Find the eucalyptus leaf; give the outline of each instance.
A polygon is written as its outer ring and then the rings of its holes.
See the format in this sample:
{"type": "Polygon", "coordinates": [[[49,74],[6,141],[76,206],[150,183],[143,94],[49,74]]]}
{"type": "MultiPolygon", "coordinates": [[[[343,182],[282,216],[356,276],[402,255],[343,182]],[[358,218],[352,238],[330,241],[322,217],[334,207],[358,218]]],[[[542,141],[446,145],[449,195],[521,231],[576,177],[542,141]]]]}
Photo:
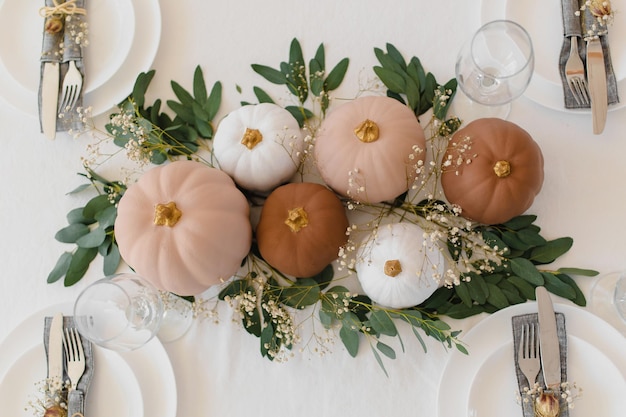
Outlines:
{"type": "Polygon", "coordinates": [[[75,243],[81,237],[89,233],[90,230],[88,226],[82,223],[74,223],[69,225],[58,231],[55,235],[55,239],[60,242],[65,243],[75,243]]]}
{"type": "Polygon", "coordinates": [[[214,83],[209,96],[205,105],[205,109],[208,115],[208,119],[211,121],[214,119],[218,112],[221,105],[222,97],[222,83],[218,81],[214,83]]]}
{"type": "Polygon", "coordinates": [[[575,290],[570,286],[561,280],[553,274],[549,272],[542,272],[545,281],[544,285],[547,290],[552,293],[559,296],[570,300],[574,300],[577,295],[575,290]]]}
{"type": "Polygon", "coordinates": [[[388,373],[385,367],[381,357],[377,350],[372,346],[370,345],[372,352],[376,360],[380,367],[387,377],[389,377],[388,373]]]}
{"type": "Polygon", "coordinates": [[[83,207],[79,207],[72,210],[65,216],[69,224],[76,224],[80,223],[85,225],[92,224],[96,221],[94,218],[87,219],[83,214],[83,207]]]}
{"type": "Polygon", "coordinates": [[[585,296],[577,285],[575,281],[568,275],[564,274],[559,274],[555,276],[566,284],[573,288],[576,294],[575,298],[571,299],[574,303],[580,306],[586,306],[586,300],[585,296]]]}
{"type": "Polygon", "coordinates": [[[514,285],[519,291],[521,295],[525,298],[529,300],[535,300],[535,286],[531,285],[528,281],[520,277],[512,275],[507,278],[507,281],[514,285]]]}
{"type": "Polygon", "coordinates": [[[342,342],[346,348],[348,352],[352,357],[356,357],[358,352],[359,344],[359,336],[358,332],[354,331],[351,327],[344,324],[341,328],[339,334],[342,342]]]}
{"type": "Polygon", "coordinates": [[[535,215],[520,215],[502,224],[504,227],[509,229],[516,230],[520,230],[529,226],[535,222],[538,217],[535,215]]]}
{"type": "Polygon", "coordinates": [[[151,70],[146,73],[141,73],[137,76],[132,92],[132,97],[135,103],[139,107],[143,107],[145,102],[145,94],[147,91],[148,87],[152,80],[155,74],[155,70],[151,70]]]}
{"type": "Polygon", "coordinates": [[[252,64],[252,69],[271,83],[280,85],[284,85],[288,83],[287,77],[280,71],[264,65],[252,64]]]}
{"type": "Polygon", "coordinates": [[[176,81],[171,81],[171,86],[174,93],[179,100],[182,105],[187,106],[191,106],[195,101],[192,95],[186,90],[176,81]]]}
{"type": "Polygon", "coordinates": [[[274,103],[274,100],[262,89],[258,87],[253,87],[253,91],[259,102],[260,103],[274,103]]]}
{"type": "Polygon", "coordinates": [[[111,226],[113,226],[117,217],[117,209],[114,205],[110,205],[99,212],[95,216],[95,220],[97,220],[100,228],[105,229],[111,226]]]}
{"type": "Polygon", "coordinates": [[[167,104],[176,114],[176,115],[186,123],[193,124],[195,120],[195,115],[191,107],[180,103],[173,100],[167,100],[167,104]]]}
{"type": "Polygon", "coordinates": [[[512,271],[515,275],[520,277],[524,279],[535,286],[539,286],[544,284],[544,280],[542,274],[537,270],[535,266],[532,262],[525,258],[514,258],[510,260],[510,266],[512,271]]]}
{"type": "Polygon", "coordinates": [[[204,79],[203,73],[201,67],[198,65],[195,69],[194,73],[193,82],[193,94],[195,99],[199,104],[204,105],[207,101],[208,98],[207,93],[206,85],[204,79]]]}
{"type": "Polygon", "coordinates": [[[72,257],[72,252],[64,252],[59,258],[56,263],[54,267],[47,277],[47,283],[53,283],[57,281],[64,276],[67,272],[69,268],[72,257]]]}
{"type": "Polygon", "coordinates": [[[396,353],[394,349],[390,346],[382,342],[378,341],[376,345],[376,348],[382,353],[386,356],[391,359],[396,359],[396,353]]]}
{"type": "Polygon", "coordinates": [[[84,235],[77,239],[76,244],[81,248],[98,248],[104,241],[106,237],[106,233],[104,229],[97,227],[92,230],[87,234],[84,235]]]}
{"type": "Polygon", "coordinates": [[[121,261],[121,256],[117,244],[111,244],[108,253],[104,256],[103,261],[103,272],[105,276],[109,276],[115,274],[116,271],[121,261]]]}
{"type": "Polygon", "coordinates": [[[105,194],[101,194],[88,201],[83,210],[83,216],[88,219],[95,218],[97,213],[112,205],[111,201],[109,200],[109,196],[105,194]]]}
{"type": "Polygon", "coordinates": [[[484,304],[487,300],[489,293],[487,286],[484,280],[480,275],[476,274],[472,274],[470,280],[465,283],[468,288],[471,299],[479,303],[480,304],[484,304]]]}
{"type": "Polygon", "coordinates": [[[344,58],[331,70],[327,77],[325,81],[325,91],[331,91],[337,89],[343,81],[349,65],[349,58],[344,58]]]}
{"type": "Polygon", "coordinates": [[[564,267],[557,270],[560,273],[569,275],[590,276],[596,276],[600,273],[598,271],[586,269],[576,268],[570,268],[564,267]]]}
{"type": "Polygon", "coordinates": [[[268,348],[271,344],[274,337],[274,330],[273,325],[269,321],[263,329],[260,334],[260,342],[261,352],[262,356],[266,356],[268,352],[268,348]]]}
{"type": "Polygon", "coordinates": [[[573,239],[569,237],[563,237],[549,241],[545,245],[539,246],[533,249],[530,255],[530,259],[535,263],[546,264],[552,262],[565,253],[573,246],[573,239]]]}
{"type": "Polygon", "coordinates": [[[298,279],[296,283],[290,287],[286,287],[281,291],[280,300],[287,305],[292,307],[301,309],[307,306],[317,303],[320,297],[320,290],[317,282],[309,277],[304,279],[298,279]]]}
{"type": "Polygon", "coordinates": [[[79,247],[73,254],[67,271],[65,275],[64,284],[67,287],[75,284],[84,276],[88,269],[90,264],[95,258],[98,252],[98,248],[83,248],[79,247]]]}
{"type": "Polygon", "coordinates": [[[370,324],[375,331],[379,334],[383,334],[389,336],[395,337],[398,333],[395,325],[389,314],[383,310],[374,310],[370,316],[370,324]]]}
{"type": "Polygon", "coordinates": [[[71,191],[67,193],[69,195],[76,194],[81,192],[88,188],[92,187],[92,184],[82,184],[80,185],[71,191]]]}
{"type": "Polygon", "coordinates": [[[375,73],[385,85],[388,88],[393,92],[400,93],[404,91],[406,87],[405,79],[400,75],[388,69],[381,67],[374,67],[373,69],[375,73]]]}
{"type": "Polygon", "coordinates": [[[318,314],[319,316],[320,321],[325,328],[328,329],[330,328],[333,322],[333,316],[326,311],[322,309],[320,309],[318,314]]]}
{"type": "Polygon", "coordinates": [[[493,284],[487,283],[487,287],[489,291],[489,294],[487,298],[487,302],[492,305],[499,309],[507,308],[510,304],[508,299],[501,289],[497,286],[493,284]]]}

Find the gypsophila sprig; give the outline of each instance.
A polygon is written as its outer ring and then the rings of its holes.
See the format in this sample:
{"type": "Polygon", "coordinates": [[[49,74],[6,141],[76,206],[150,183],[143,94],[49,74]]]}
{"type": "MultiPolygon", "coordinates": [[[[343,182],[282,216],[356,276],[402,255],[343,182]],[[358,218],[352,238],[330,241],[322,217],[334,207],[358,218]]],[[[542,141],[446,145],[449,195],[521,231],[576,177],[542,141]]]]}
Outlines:
{"type": "Polygon", "coordinates": [[[614,12],[610,0],[585,0],[579,10],[574,13],[578,17],[582,16],[584,30],[583,39],[587,41],[607,34],[609,26],[613,25],[614,17],[614,12]]]}
{"type": "Polygon", "coordinates": [[[29,401],[26,405],[25,410],[31,412],[33,416],[40,417],[67,417],[67,394],[69,386],[69,382],[64,382],[59,378],[49,378],[35,383],[35,389],[36,393],[33,397],[29,397],[29,401]]]}

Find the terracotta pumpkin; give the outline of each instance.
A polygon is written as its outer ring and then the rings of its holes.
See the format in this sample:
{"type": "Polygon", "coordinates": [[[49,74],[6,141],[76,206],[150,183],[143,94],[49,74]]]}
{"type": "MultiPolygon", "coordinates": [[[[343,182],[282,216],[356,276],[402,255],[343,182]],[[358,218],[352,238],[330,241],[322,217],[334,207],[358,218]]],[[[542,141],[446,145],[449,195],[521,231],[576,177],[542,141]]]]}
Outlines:
{"type": "Polygon", "coordinates": [[[213,151],[221,169],[230,175],[238,185],[249,190],[264,192],[269,191],[286,182],[295,174],[299,165],[304,143],[298,122],[287,110],[275,104],[261,103],[262,104],[244,106],[230,113],[220,122],[213,140],[213,151]]]}
{"type": "Polygon", "coordinates": [[[461,206],[463,217],[485,224],[499,224],[525,212],[531,205],[542,187],[544,176],[544,158],[538,145],[526,131],[514,123],[496,118],[483,118],[472,122],[454,134],[443,157],[444,171],[441,177],[442,187],[449,202],[461,206]]]}
{"type": "Polygon", "coordinates": [[[391,98],[380,96],[368,96],[356,99],[334,109],[322,123],[315,145],[314,152],[317,167],[324,181],[339,194],[362,202],[375,203],[392,199],[408,190],[416,177],[417,161],[424,161],[425,140],[423,131],[414,114],[408,107],[391,98]]]}
{"type": "Polygon", "coordinates": [[[424,245],[423,230],[417,225],[404,222],[381,226],[375,235],[369,235],[359,248],[356,265],[357,276],[365,294],[378,304],[392,308],[407,308],[420,304],[430,296],[439,286],[436,279],[441,278],[444,272],[444,258],[437,246],[431,247],[424,245]]]}
{"type": "Polygon", "coordinates": [[[262,210],[256,233],[260,253],[269,264],[281,272],[299,278],[311,277],[320,272],[330,263],[338,257],[340,247],[346,243],[348,222],[343,204],[334,193],[322,185],[314,183],[291,183],[277,188],[268,196],[262,210]]]}
{"type": "Polygon", "coordinates": [[[226,173],[197,162],[187,161],[178,161],[148,170],[135,184],[129,187],[119,202],[117,218],[115,224],[115,235],[122,258],[140,275],[154,284],[157,288],[181,295],[194,295],[202,292],[211,286],[229,278],[237,272],[243,259],[249,252],[252,234],[247,200],[226,173]]]}

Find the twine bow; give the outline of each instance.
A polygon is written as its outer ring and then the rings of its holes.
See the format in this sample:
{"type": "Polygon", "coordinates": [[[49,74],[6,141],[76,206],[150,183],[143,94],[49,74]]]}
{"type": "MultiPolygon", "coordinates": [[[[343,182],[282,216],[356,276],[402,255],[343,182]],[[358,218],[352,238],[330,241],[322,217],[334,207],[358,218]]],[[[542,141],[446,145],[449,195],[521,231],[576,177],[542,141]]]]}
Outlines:
{"type": "Polygon", "coordinates": [[[61,17],[67,15],[71,15],[76,14],[85,15],[87,14],[86,9],[76,6],[76,0],[68,0],[62,3],[59,3],[58,0],[53,0],[54,6],[45,6],[40,8],[39,12],[40,16],[47,18],[54,16],[61,17]]]}

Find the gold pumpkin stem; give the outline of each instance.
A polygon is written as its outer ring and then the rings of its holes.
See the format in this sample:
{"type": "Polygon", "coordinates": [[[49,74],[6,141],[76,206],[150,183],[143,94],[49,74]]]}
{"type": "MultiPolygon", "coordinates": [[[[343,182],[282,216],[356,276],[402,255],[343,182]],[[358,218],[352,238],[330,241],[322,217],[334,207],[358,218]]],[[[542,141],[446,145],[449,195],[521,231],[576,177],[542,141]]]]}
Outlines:
{"type": "Polygon", "coordinates": [[[367,119],[358,126],[358,127],[353,130],[355,134],[362,142],[366,143],[370,143],[376,141],[379,137],[379,129],[378,125],[374,122],[368,119],[367,119]]]}
{"type": "Polygon", "coordinates": [[[177,208],[176,204],[173,201],[166,204],[157,204],[155,207],[154,224],[158,226],[166,226],[171,227],[175,226],[182,216],[182,212],[177,208]]]}
{"type": "Polygon", "coordinates": [[[394,277],[401,273],[402,269],[401,264],[399,260],[387,260],[384,265],[384,272],[387,276],[394,277]]]}
{"type": "Polygon", "coordinates": [[[258,129],[254,129],[247,128],[240,143],[246,146],[250,151],[259,143],[263,140],[263,136],[258,129]]]}
{"type": "Polygon", "coordinates": [[[503,178],[509,176],[511,172],[511,167],[509,162],[505,160],[499,160],[501,161],[497,161],[493,168],[493,169],[495,173],[499,178],[503,178]]]}
{"type": "Polygon", "coordinates": [[[289,210],[287,219],[283,222],[291,229],[291,231],[295,233],[300,231],[300,230],[308,225],[308,216],[305,210],[301,206],[293,209],[289,210]]]}

